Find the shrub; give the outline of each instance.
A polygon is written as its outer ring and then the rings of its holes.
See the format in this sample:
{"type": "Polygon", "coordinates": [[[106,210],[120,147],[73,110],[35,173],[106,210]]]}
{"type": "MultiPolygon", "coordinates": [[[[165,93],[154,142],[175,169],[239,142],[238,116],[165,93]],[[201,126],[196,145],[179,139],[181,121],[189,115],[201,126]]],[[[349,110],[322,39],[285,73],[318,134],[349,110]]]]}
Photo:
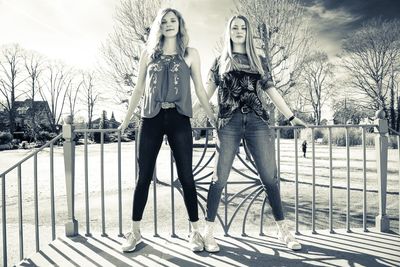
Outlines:
{"type": "Polygon", "coordinates": [[[389,135],[388,143],[388,147],[390,148],[397,149],[398,147],[397,136],[395,136],[391,135],[390,137],[389,135]]]}
{"type": "MultiPolygon", "coordinates": [[[[332,143],[337,145],[338,146],[346,146],[346,130],[343,128],[336,128],[332,129],[332,143]]],[[[349,145],[352,146],[361,145],[362,143],[361,129],[356,129],[350,128],[349,131],[349,145]]],[[[323,139],[323,144],[328,144],[328,135],[326,135],[323,139]]]]}
{"type": "MultiPolygon", "coordinates": [[[[327,143],[327,132],[326,134],[327,129],[321,129],[318,128],[314,129],[314,140],[318,139],[323,138],[326,136],[326,145],[327,143]]],[[[312,134],[312,130],[309,128],[302,130],[301,139],[303,139],[307,140],[311,142],[312,138],[311,136],[312,134]]]]}
{"type": "MultiPolygon", "coordinates": [[[[375,146],[375,138],[377,134],[375,133],[367,133],[366,136],[366,146],[375,146]]],[[[396,149],[398,148],[397,137],[398,136],[391,135],[388,139],[388,148],[396,149]]]]}
{"type": "Polygon", "coordinates": [[[375,146],[375,138],[376,134],[372,133],[366,133],[366,146],[375,146]]]}
{"type": "MultiPolygon", "coordinates": [[[[93,141],[97,143],[101,143],[101,133],[99,132],[94,132],[93,135],[93,141]]],[[[104,143],[107,143],[111,141],[109,135],[109,133],[104,133],[104,143]]]]}
{"type": "Polygon", "coordinates": [[[41,141],[45,142],[50,140],[54,138],[55,136],[56,138],[56,134],[54,133],[53,133],[46,131],[40,131],[37,135],[37,141],[41,141]]]}
{"type": "Polygon", "coordinates": [[[12,134],[8,132],[0,132],[0,145],[5,144],[7,144],[11,142],[13,138],[12,134]]]}

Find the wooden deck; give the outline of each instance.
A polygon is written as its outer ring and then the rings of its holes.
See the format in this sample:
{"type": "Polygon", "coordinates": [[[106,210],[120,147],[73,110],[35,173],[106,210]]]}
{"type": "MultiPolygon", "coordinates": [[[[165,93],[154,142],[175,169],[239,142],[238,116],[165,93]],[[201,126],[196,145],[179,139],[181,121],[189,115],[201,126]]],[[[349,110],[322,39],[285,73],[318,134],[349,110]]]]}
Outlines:
{"type": "Polygon", "coordinates": [[[219,253],[213,254],[207,252],[193,253],[187,247],[186,237],[172,238],[166,234],[159,237],[154,237],[150,234],[143,233],[144,242],[139,244],[136,251],[131,253],[122,253],[119,249],[122,239],[115,234],[104,238],[99,234],[95,234],[91,237],[79,236],[72,238],[63,237],[59,238],[34,255],[19,264],[23,266],[47,266],[51,265],[66,266],[307,266],[311,265],[322,266],[400,266],[400,237],[396,234],[379,233],[372,230],[366,233],[356,228],[352,233],[347,233],[343,230],[338,230],[335,234],[331,234],[327,231],[319,231],[317,235],[309,232],[303,233],[297,237],[303,245],[303,249],[297,253],[286,248],[273,236],[260,236],[256,233],[245,237],[239,236],[225,237],[221,235],[216,236],[222,249],[219,253]]]}

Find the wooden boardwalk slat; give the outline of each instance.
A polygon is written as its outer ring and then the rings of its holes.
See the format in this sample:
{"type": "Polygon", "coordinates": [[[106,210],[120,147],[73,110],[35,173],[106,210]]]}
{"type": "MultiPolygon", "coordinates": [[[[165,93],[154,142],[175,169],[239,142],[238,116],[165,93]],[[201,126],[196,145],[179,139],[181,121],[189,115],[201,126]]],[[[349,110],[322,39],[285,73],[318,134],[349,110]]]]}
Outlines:
{"type": "Polygon", "coordinates": [[[99,234],[95,234],[91,237],[78,236],[73,238],[62,237],[57,239],[42,250],[20,264],[46,266],[52,265],[67,266],[198,266],[307,266],[311,265],[320,266],[400,266],[400,239],[398,235],[374,232],[375,231],[364,233],[360,228],[351,233],[347,233],[343,230],[338,230],[335,234],[331,234],[327,231],[319,231],[317,235],[309,232],[303,233],[297,237],[303,245],[303,249],[297,253],[288,249],[273,236],[261,236],[255,234],[244,237],[240,236],[225,237],[217,234],[217,239],[221,247],[221,252],[214,254],[206,252],[194,253],[188,249],[186,237],[171,238],[166,234],[159,237],[153,237],[151,233],[143,235],[143,242],[137,246],[137,251],[130,253],[122,253],[119,248],[123,239],[114,234],[104,238],[99,234]]]}

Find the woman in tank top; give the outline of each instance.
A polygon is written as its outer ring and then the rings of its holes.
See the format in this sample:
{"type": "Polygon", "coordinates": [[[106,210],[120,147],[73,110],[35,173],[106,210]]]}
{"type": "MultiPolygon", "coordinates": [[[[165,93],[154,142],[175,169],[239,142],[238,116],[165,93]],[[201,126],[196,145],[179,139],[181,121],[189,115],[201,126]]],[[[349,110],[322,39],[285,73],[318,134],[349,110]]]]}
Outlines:
{"type": "Polygon", "coordinates": [[[137,80],[124,121],[120,127],[122,131],[128,126],[130,119],[142,96],[144,95],[141,111],[141,118],[138,136],[138,157],[139,175],[133,198],[132,223],[130,231],[126,236],[126,240],[122,246],[123,252],[134,251],[137,244],[141,242],[140,223],[147,200],[149,187],[151,182],[156,160],[164,135],[166,135],[175,159],[179,180],[182,186],[184,201],[192,228],[189,240],[189,245],[192,251],[203,251],[203,244],[198,225],[198,208],[197,195],[192,170],[192,131],[189,119],[192,115],[192,105],[190,85],[190,78],[192,78],[197,96],[212,123],[215,121],[211,108],[208,102],[201,78],[199,54],[196,49],[188,47],[188,38],[183,17],[177,10],[168,8],[160,10],[151,28],[149,38],[146,49],[141,54],[139,65],[139,72],[137,80]]]}
{"type": "Polygon", "coordinates": [[[227,24],[223,49],[221,55],[216,58],[209,74],[208,87],[208,94],[210,98],[218,87],[218,104],[219,108],[217,134],[216,164],[208,193],[206,223],[204,238],[205,251],[214,252],[219,251],[219,247],[214,238],[213,233],[214,223],[223,190],[226,184],[240,142],[243,137],[255,162],[259,177],[266,193],[278,228],[280,239],[291,249],[296,250],[300,249],[301,245],[288,230],[284,217],[278,183],[275,159],[275,144],[274,131],[268,127],[269,114],[265,109],[266,104],[260,94],[267,94],[273,103],[292,125],[306,126],[303,121],[295,117],[281,96],[276,89],[266,60],[257,56],[249,21],[243,16],[233,16],[227,24]]]}

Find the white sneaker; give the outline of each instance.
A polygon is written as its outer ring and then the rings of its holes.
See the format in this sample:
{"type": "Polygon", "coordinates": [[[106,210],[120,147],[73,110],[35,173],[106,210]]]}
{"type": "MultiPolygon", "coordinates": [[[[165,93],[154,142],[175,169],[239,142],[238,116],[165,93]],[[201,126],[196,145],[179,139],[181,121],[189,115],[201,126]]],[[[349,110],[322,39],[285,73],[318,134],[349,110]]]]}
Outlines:
{"type": "Polygon", "coordinates": [[[130,232],[128,232],[125,236],[126,239],[122,245],[121,248],[123,252],[131,252],[135,250],[137,244],[141,243],[142,241],[142,240],[140,232],[136,233],[130,232]]]}
{"type": "Polygon", "coordinates": [[[194,252],[200,252],[204,250],[204,246],[203,239],[199,232],[197,231],[193,231],[190,233],[189,242],[189,248],[194,252]]]}
{"type": "Polygon", "coordinates": [[[285,243],[288,248],[292,250],[299,250],[303,247],[301,245],[293,235],[289,231],[286,223],[282,223],[281,226],[278,226],[278,239],[285,243]]]}
{"type": "Polygon", "coordinates": [[[208,252],[215,253],[220,251],[220,248],[215,239],[213,235],[207,234],[205,234],[203,238],[204,242],[204,249],[208,252]]]}

